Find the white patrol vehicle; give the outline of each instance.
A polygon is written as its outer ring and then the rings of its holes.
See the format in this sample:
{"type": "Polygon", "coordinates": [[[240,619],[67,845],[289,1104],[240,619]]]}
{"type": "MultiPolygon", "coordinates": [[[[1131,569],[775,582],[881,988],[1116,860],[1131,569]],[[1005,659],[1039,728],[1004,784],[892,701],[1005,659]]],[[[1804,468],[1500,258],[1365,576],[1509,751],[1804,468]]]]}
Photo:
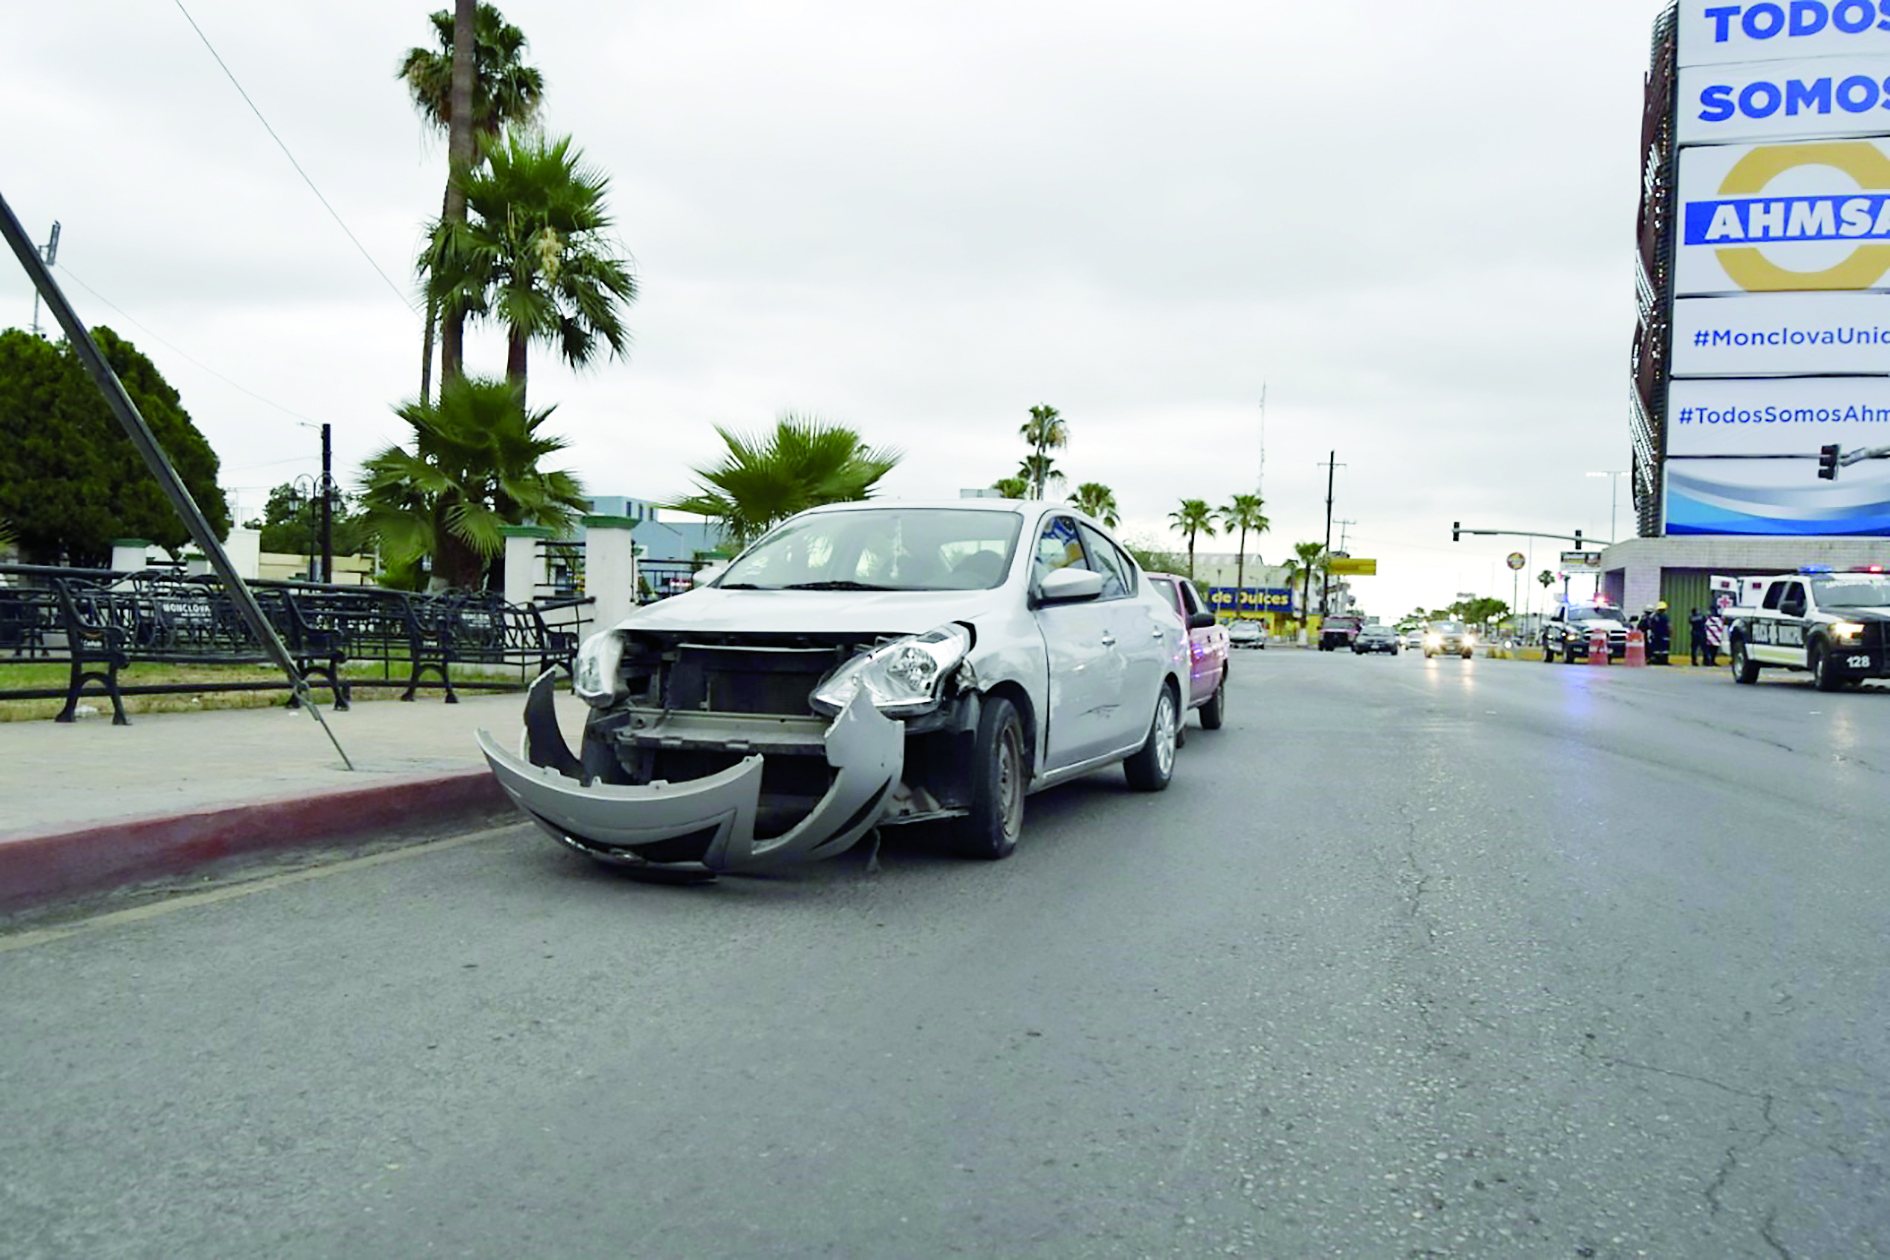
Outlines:
{"type": "Polygon", "coordinates": [[[1731,668],[1737,683],[1755,683],[1762,668],[1773,667],[1810,671],[1817,689],[1829,691],[1870,678],[1890,678],[1890,577],[1877,565],[1851,573],[1822,570],[1741,579],[1740,604],[1729,610],[1728,642],[1731,668]]]}
{"type": "Polygon", "coordinates": [[[1544,663],[1552,663],[1559,657],[1568,664],[1588,659],[1592,634],[1600,631],[1607,636],[1609,658],[1615,661],[1625,656],[1628,629],[1625,615],[1616,607],[1597,602],[1562,604],[1544,622],[1541,635],[1544,663]]]}

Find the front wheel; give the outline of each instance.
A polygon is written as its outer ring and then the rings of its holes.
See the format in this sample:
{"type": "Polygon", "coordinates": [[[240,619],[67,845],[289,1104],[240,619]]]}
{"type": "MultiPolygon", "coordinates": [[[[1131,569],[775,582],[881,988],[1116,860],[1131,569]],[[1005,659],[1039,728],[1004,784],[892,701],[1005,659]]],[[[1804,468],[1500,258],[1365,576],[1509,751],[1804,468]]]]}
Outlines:
{"type": "Polygon", "coordinates": [[[999,860],[1014,853],[1021,828],[1028,773],[1022,724],[1014,706],[1006,698],[988,698],[981,713],[976,748],[970,813],[954,823],[953,846],[963,856],[988,860],[999,860]]]}
{"type": "Polygon", "coordinates": [[[1757,682],[1760,666],[1749,658],[1746,643],[1742,640],[1734,640],[1730,652],[1730,663],[1733,676],[1737,683],[1750,685],[1757,682]]]}
{"type": "Polygon", "coordinates": [[[1205,730],[1219,730],[1223,726],[1226,706],[1225,693],[1227,677],[1224,668],[1210,699],[1200,708],[1201,725],[1205,730]]]}
{"type": "Polygon", "coordinates": [[[1834,664],[1832,655],[1825,644],[1815,642],[1811,648],[1809,665],[1815,688],[1820,691],[1836,691],[1842,684],[1842,680],[1834,664]]]}
{"type": "Polygon", "coordinates": [[[1163,685],[1144,745],[1124,762],[1125,776],[1130,787],[1138,791],[1153,792],[1165,790],[1171,780],[1177,744],[1177,704],[1173,688],[1163,685]]]}

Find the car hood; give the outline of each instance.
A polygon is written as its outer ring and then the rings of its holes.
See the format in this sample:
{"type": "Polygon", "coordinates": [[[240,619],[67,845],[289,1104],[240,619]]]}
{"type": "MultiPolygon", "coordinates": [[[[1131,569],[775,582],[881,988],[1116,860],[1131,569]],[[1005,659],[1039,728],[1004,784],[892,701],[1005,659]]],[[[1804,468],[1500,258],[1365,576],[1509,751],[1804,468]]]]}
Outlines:
{"type": "Polygon", "coordinates": [[[837,591],[738,590],[704,587],[639,608],[618,624],[618,629],[658,632],[809,634],[865,632],[921,634],[948,622],[973,620],[998,608],[1007,588],[981,591],[863,592],[837,591]]]}

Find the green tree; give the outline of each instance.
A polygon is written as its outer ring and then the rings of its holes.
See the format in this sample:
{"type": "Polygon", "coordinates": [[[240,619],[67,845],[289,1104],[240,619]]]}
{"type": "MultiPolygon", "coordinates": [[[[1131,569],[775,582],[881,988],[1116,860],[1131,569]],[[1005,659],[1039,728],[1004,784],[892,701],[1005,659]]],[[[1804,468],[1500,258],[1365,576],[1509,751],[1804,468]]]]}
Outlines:
{"type": "Polygon", "coordinates": [[[1055,471],[1048,452],[1066,447],[1068,440],[1068,425],[1055,408],[1041,404],[1030,407],[1030,418],[1020,429],[1020,434],[1031,449],[1020,469],[1020,474],[1032,482],[1032,499],[1043,499],[1048,483],[1053,480],[1061,484],[1064,477],[1055,471]]]}
{"type": "Polygon", "coordinates": [[[1224,529],[1230,533],[1237,530],[1239,534],[1237,566],[1237,589],[1244,589],[1245,538],[1249,532],[1262,533],[1270,529],[1270,522],[1263,512],[1263,501],[1258,494],[1238,494],[1233,496],[1228,504],[1218,509],[1218,515],[1224,529]]]}
{"type": "Polygon", "coordinates": [[[1119,525],[1118,506],[1112,490],[1106,484],[1091,482],[1080,484],[1071,499],[1072,506],[1113,529],[1119,525]]]}
{"type": "MultiPolygon", "coordinates": [[[[282,554],[306,554],[319,547],[320,497],[309,498],[292,483],[283,483],[271,489],[261,518],[244,522],[247,527],[260,529],[260,550],[282,554]]],[[[358,554],[373,544],[358,497],[336,491],[331,512],[332,548],[337,555],[358,554]]]]}
{"type": "Polygon", "coordinates": [[[1323,544],[1318,542],[1301,542],[1294,545],[1294,556],[1283,563],[1283,576],[1290,587],[1295,580],[1302,580],[1304,588],[1297,618],[1303,628],[1309,615],[1310,596],[1310,584],[1313,576],[1323,567],[1326,558],[1323,544]]]}
{"type": "Polygon", "coordinates": [[[728,448],[722,462],[713,468],[697,468],[698,492],[664,506],[718,520],[732,544],[744,546],[776,523],[806,509],[830,503],[869,499],[875,484],[901,460],[903,454],[894,448],[868,448],[851,428],[788,412],[778,419],[772,434],[745,436],[719,426],[715,430],[728,448]]]}
{"type": "Polygon", "coordinates": [[[1187,572],[1191,581],[1195,575],[1194,559],[1197,535],[1215,536],[1214,514],[1205,499],[1181,499],[1177,510],[1169,514],[1170,522],[1187,538],[1187,572]]]}
{"type": "Polygon", "coordinates": [[[1151,540],[1139,537],[1134,539],[1121,539],[1124,549],[1130,553],[1145,572],[1166,573],[1178,573],[1184,568],[1185,560],[1183,556],[1161,547],[1151,540]]]}
{"type": "Polygon", "coordinates": [[[1016,477],[1024,481],[1029,491],[1028,497],[1037,501],[1044,497],[1045,487],[1051,484],[1062,485],[1066,480],[1063,473],[1055,467],[1054,461],[1047,455],[1032,454],[1027,456],[1021,461],[1016,477]]]}
{"type": "Polygon", "coordinates": [[[636,299],[637,287],[626,260],[615,255],[608,235],[612,222],[604,207],[609,178],[585,163],[568,136],[551,141],[535,133],[515,129],[480,146],[485,165],[456,179],[466,194],[469,215],[465,222],[437,221],[419,264],[430,303],[478,317],[492,317],[505,328],[508,344],[507,377],[525,400],[528,345],[534,340],[553,344],[572,367],[583,368],[606,346],[613,355],[622,353],[630,341],[621,309],[636,299]]]}
{"type": "MultiPolygon", "coordinates": [[[[104,568],[109,562],[113,539],[139,537],[178,553],[190,535],[69,344],[49,342],[19,329],[0,332],[0,517],[10,522],[23,557],[28,563],[60,563],[104,568]]],[[[232,523],[218,482],[219,460],[181,405],[181,399],[148,358],[105,326],[91,334],[214,531],[224,537],[232,523]]]]}
{"type": "Polygon", "coordinates": [[[541,462],[567,445],[563,439],[540,432],[553,408],[529,414],[508,382],[486,378],[461,377],[444,380],[437,406],[411,401],[396,410],[413,431],[412,449],[391,445],[365,462],[362,495],[367,529],[379,542],[391,568],[411,567],[422,557],[431,557],[433,576],[456,588],[481,588],[503,547],[502,525],[535,524],[566,532],[587,507],[580,482],[567,471],[541,469],[541,462]]]}
{"type": "Polygon", "coordinates": [[[997,490],[1003,498],[1022,500],[1030,498],[1030,482],[1022,476],[1012,476],[999,479],[992,484],[991,488],[997,490]]]}
{"type": "MultiPolygon", "coordinates": [[[[541,72],[520,62],[528,42],[518,28],[506,22],[494,5],[477,4],[471,25],[472,73],[469,86],[470,114],[468,132],[475,142],[468,148],[472,160],[477,161],[477,138],[498,136],[509,125],[534,121],[542,101],[544,82],[541,72]]],[[[406,83],[416,109],[435,129],[452,133],[456,13],[444,10],[431,14],[438,49],[411,47],[395,76],[406,83]]],[[[440,312],[429,300],[426,319],[420,403],[429,402],[433,345],[440,312]]],[[[441,221],[464,221],[464,198],[454,189],[450,175],[442,201],[441,221]]],[[[460,370],[458,347],[452,357],[454,375],[460,370]]],[[[442,376],[448,374],[443,355],[442,376]]]]}

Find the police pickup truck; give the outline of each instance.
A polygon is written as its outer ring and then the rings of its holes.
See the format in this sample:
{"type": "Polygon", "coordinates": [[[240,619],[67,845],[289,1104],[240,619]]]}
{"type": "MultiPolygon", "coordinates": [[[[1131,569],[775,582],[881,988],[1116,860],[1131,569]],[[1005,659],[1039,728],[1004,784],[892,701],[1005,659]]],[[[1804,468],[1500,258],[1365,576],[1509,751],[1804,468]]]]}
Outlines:
{"type": "Polygon", "coordinates": [[[1855,572],[1810,571],[1741,579],[1741,603],[1731,609],[1728,636],[1731,669],[1737,683],[1754,684],[1762,667],[1809,671],[1819,691],[1860,684],[1866,678],[1890,678],[1890,652],[1886,651],[1886,634],[1890,632],[1890,577],[1877,565],[1855,572]]]}
{"type": "Polygon", "coordinates": [[[1600,630],[1607,636],[1609,659],[1621,659],[1625,653],[1628,628],[1622,610],[1606,604],[1571,604],[1562,605],[1544,622],[1541,638],[1545,662],[1553,662],[1559,657],[1568,664],[1588,658],[1591,635],[1600,630]]]}

